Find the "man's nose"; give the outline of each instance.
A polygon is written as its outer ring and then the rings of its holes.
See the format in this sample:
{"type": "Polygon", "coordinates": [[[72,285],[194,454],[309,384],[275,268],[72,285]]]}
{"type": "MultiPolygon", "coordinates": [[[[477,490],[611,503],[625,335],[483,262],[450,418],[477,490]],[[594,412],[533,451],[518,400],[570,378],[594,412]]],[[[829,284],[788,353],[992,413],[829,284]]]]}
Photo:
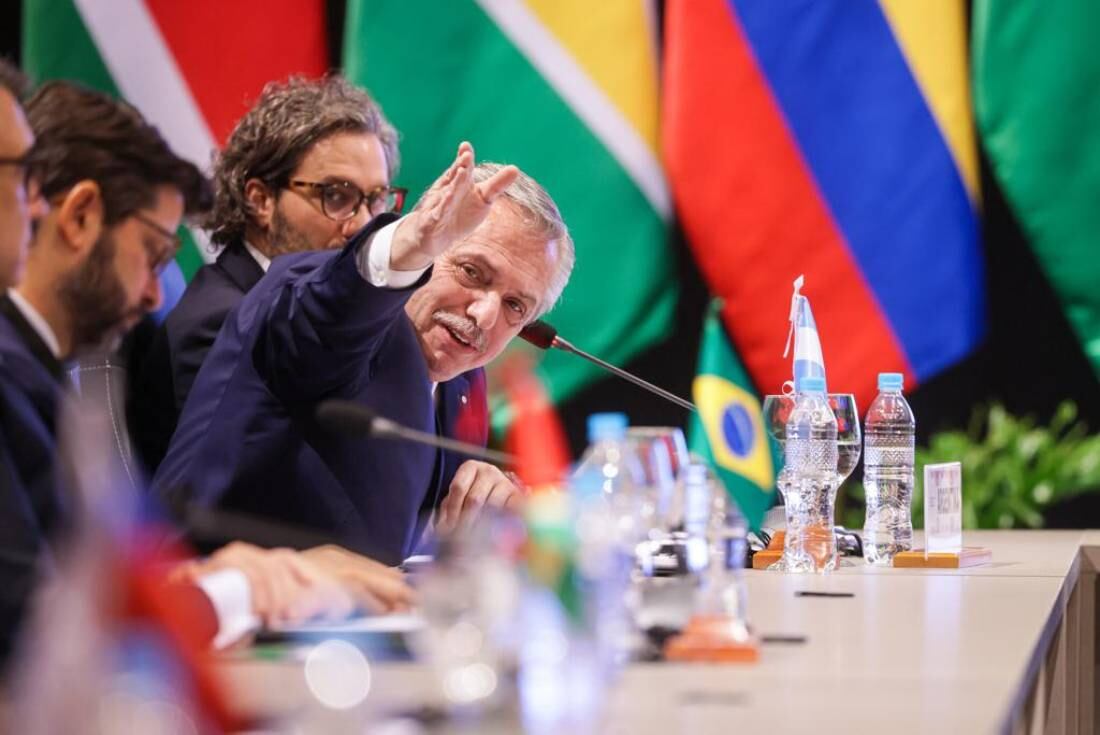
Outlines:
{"type": "Polygon", "coordinates": [[[483,293],[471,303],[467,310],[467,314],[481,330],[488,331],[493,327],[500,314],[501,300],[498,294],[490,291],[483,293]]]}
{"type": "Polygon", "coordinates": [[[160,308],[163,301],[163,289],[161,285],[160,277],[156,274],[150,274],[146,282],[145,290],[142,295],[142,304],[143,310],[147,313],[155,311],[160,308]]]}
{"type": "Polygon", "coordinates": [[[28,215],[31,221],[36,221],[44,217],[49,213],[50,209],[48,202],[42,194],[41,189],[37,181],[32,179],[27,185],[26,189],[26,193],[28,204],[28,215]]]}
{"type": "Polygon", "coordinates": [[[353,216],[345,220],[340,223],[340,230],[341,234],[345,239],[349,239],[367,224],[372,217],[371,212],[365,203],[353,216]]]}

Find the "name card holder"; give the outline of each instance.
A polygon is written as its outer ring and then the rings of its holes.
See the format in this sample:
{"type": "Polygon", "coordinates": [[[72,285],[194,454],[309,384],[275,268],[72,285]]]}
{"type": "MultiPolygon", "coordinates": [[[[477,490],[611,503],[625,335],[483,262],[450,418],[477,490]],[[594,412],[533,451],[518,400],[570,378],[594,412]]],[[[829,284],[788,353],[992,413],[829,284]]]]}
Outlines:
{"type": "Polygon", "coordinates": [[[983,547],[963,547],[962,542],[962,479],[960,461],[941,464],[929,464],[924,467],[924,511],[926,548],[896,554],[892,566],[900,568],[966,568],[991,563],[992,551],[983,547]]]}

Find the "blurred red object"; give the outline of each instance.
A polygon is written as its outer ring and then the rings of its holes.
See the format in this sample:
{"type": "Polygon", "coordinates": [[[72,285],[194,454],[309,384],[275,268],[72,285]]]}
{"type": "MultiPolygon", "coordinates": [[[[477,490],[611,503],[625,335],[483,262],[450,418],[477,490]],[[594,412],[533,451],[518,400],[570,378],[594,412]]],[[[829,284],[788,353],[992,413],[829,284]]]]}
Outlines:
{"type": "Polygon", "coordinates": [[[519,355],[510,358],[500,371],[500,378],[511,405],[512,419],[506,438],[506,450],[516,457],[516,472],[523,483],[534,491],[559,486],[567,473],[570,462],[568,446],[560,420],[548,398],[542,383],[531,370],[529,361],[519,355]]]}

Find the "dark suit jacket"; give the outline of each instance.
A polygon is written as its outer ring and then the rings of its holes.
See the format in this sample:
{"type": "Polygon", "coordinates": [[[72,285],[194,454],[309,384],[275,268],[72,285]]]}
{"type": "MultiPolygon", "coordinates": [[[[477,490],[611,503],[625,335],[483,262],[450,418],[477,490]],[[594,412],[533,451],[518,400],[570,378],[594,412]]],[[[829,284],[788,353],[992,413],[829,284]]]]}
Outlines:
{"type": "Polygon", "coordinates": [[[463,457],[406,442],[336,436],[319,427],[313,415],[319,402],[331,398],[355,400],[402,424],[483,444],[487,437],[484,371],[474,370],[438,386],[435,407],[425,362],[412,325],[404,313],[405,301],[428,276],[407,290],[375,289],[360,276],[355,260],[360,245],[369,234],[394,218],[378,217],[343,250],[281,256],[230,316],[200,371],[154,485],[171,507],[179,507],[181,498],[205,506],[252,514],[325,532],[343,544],[393,565],[412,551],[429,512],[440,501],[463,457]]]}
{"type": "Polygon", "coordinates": [[[213,344],[228,314],[265,273],[240,242],[225,248],[215,262],[198,269],[179,302],[156,331],[148,347],[134,349],[129,360],[131,399],[127,409],[134,447],[148,471],[153,473],[163,459],[183,407],[200,367],[213,344]]]}
{"type": "Polygon", "coordinates": [[[44,563],[52,556],[51,543],[67,524],[69,515],[66,501],[59,492],[56,475],[55,415],[61,386],[65,380],[62,366],[5,294],[0,297],[0,664],[5,663],[18,634],[25,609],[44,563]]]}

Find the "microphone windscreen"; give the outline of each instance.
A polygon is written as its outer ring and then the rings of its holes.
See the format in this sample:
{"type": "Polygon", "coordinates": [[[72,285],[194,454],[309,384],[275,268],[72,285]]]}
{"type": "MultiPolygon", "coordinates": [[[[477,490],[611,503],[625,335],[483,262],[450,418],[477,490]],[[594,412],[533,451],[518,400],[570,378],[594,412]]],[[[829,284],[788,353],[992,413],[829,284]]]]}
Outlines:
{"type": "Polygon", "coordinates": [[[321,403],[316,410],[316,419],[321,426],[331,432],[348,435],[370,435],[377,415],[373,410],[358,403],[342,400],[328,400],[321,403]]]}
{"type": "Polygon", "coordinates": [[[520,337],[541,349],[550,349],[557,334],[557,330],[549,324],[541,320],[535,320],[523,328],[519,334],[520,337]]]}

